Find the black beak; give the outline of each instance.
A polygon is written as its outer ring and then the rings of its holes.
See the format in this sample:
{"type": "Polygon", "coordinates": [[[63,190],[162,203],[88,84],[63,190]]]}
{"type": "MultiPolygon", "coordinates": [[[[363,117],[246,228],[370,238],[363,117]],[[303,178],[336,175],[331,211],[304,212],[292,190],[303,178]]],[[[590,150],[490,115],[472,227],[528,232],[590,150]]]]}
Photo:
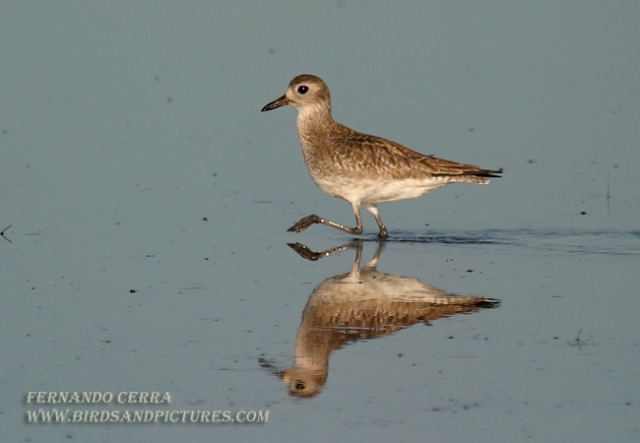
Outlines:
{"type": "Polygon", "coordinates": [[[284,95],[265,105],[261,110],[261,112],[269,111],[289,104],[289,100],[287,99],[286,95],[284,95]]]}
{"type": "Polygon", "coordinates": [[[273,362],[262,357],[259,358],[259,363],[262,368],[269,371],[270,372],[277,377],[281,379],[283,378],[283,375],[284,371],[280,370],[277,369],[273,362]]]}

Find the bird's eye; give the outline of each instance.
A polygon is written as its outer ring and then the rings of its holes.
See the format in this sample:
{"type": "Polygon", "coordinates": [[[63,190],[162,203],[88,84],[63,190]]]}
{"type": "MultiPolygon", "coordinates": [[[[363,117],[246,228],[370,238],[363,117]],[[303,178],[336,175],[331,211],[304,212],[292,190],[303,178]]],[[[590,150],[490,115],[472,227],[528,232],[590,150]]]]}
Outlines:
{"type": "Polygon", "coordinates": [[[306,94],[308,91],[308,87],[306,85],[302,85],[297,88],[298,93],[302,94],[306,94]]]}

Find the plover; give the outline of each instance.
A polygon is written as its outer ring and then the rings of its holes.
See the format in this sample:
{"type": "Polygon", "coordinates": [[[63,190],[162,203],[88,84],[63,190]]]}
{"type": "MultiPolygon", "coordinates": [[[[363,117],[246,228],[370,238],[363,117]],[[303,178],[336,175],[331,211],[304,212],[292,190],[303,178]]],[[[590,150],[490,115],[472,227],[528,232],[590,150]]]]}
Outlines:
{"type": "Polygon", "coordinates": [[[487,184],[490,177],[498,177],[502,170],[485,169],[472,165],[441,159],[431,155],[424,155],[390,140],[358,132],[347,127],[332,118],[329,88],[324,81],[315,75],[303,74],[292,78],[285,94],[264,106],[261,111],[268,111],[287,105],[295,107],[298,111],[297,122],[298,133],[306,165],[313,180],[326,194],[346,200],[351,206],[355,216],[356,226],[350,227],[313,214],[303,218],[287,230],[299,232],[316,223],[324,224],[354,235],[363,233],[363,225],[360,213],[360,205],[364,206],[373,216],[378,225],[380,238],[386,238],[388,233],[377,208],[377,204],[416,197],[451,183],[460,182],[487,184]]]}
{"type": "MultiPolygon", "coordinates": [[[[425,284],[417,278],[402,276],[378,271],[377,266],[384,242],[380,241],[374,255],[365,265],[361,266],[363,243],[359,238],[347,244],[322,252],[312,254],[323,257],[349,249],[355,249],[355,258],[349,272],[327,278],[313,290],[303,311],[295,342],[294,365],[279,371],[270,360],[261,359],[261,365],[282,379],[292,396],[306,397],[318,394],[327,381],[331,353],[347,344],[362,340],[370,340],[388,335],[417,324],[431,325],[431,321],[462,314],[468,314],[482,310],[496,308],[500,305],[500,300],[479,296],[462,296],[425,284]]],[[[304,258],[310,259],[308,247],[300,244],[289,245],[304,258]]]]}

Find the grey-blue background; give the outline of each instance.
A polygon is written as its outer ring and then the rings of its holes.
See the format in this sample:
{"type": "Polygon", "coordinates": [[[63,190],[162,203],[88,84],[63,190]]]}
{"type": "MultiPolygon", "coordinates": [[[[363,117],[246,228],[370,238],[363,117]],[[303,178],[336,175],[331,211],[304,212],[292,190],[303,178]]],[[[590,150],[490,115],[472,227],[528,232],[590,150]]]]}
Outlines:
{"type": "MultiPolygon", "coordinates": [[[[432,2],[197,2],[28,2],[8,0],[0,6],[0,226],[12,243],[0,241],[1,314],[0,437],[3,441],[230,441],[404,440],[409,441],[638,441],[639,353],[637,318],[639,303],[640,131],[640,5],[637,1],[432,2]],[[349,205],[322,194],[307,176],[297,144],[293,109],[260,114],[259,107],[283,93],[291,76],[307,72],[322,76],[332,89],[334,117],[356,129],[393,139],[422,152],[483,166],[505,168],[505,176],[487,186],[451,186],[421,199],[382,205],[381,211],[393,237],[412,242],[389,242],[379,264],[382,271],[413,277],[451,292],[486,295],[503,300],[500,309],[434,322],[434,328],[416,326],[385,338],[353,344],[333,354],[328,384],[317,398],[290,398],[281,382],[257,365],[262,353],[288,365],[301,312],[312,289],[327,277],[350,270],[352,253],[314,263],[303,262],[285,244],[299,240],[316,249],[342,244],[349,237],[321,226],[295,236],[283,230],[310,211],[351,223],[349,205]],[[270,409],[270,422],[262,425],[27,425],[23,395],[32,390],[172,391],[175,409],[270,409]],[[442,240],[453,238],[471,239],[455,244],[442,240]]],[[[365,228],[373,235],[376,224],[366,215],[365,228]]]]}

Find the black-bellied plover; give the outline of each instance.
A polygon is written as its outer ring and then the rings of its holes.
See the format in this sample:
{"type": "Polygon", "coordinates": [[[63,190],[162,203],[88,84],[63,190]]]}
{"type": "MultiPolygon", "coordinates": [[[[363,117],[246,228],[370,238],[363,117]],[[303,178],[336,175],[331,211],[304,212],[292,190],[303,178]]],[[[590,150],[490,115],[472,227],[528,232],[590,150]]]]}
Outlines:
{"type": "Polygon", "coordinates": [[[287,230],[299,232],[316,223],[324,224],[352,234],[362,234],[363,226],[360,211],[361,204],[372,214],[378,225],[380,238],[386,238],[388,234],[377,208],[378,203],[414,198],[450,183],[463,182],[487,184],[490,177],[498,177],[502,170],[483,169],[476,166],[442,159],[429,155],[424,155],[392,141],[355,131],[332,119],[329,88],[321,78],[304,73],[292,79],[285,94],[264,106],[261,111],[269,111],[289,104],[298,110],[297,123],[298,133],[305,161],[311,176],[316,184],[327,194],[346,200],[351,205],[356,221],[356,227],[350,227],[313,214],[303,218],[287,230]]]}

